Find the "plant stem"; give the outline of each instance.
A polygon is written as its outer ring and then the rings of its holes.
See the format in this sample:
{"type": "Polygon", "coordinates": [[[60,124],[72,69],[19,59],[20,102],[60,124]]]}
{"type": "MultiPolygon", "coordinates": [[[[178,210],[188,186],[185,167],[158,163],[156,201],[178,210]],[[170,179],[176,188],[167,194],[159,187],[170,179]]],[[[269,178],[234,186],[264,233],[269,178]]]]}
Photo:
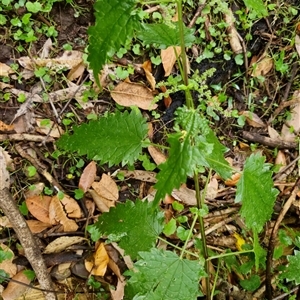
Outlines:
{"type": "MultiPolygon", "coordinates": [[[[202,241],[203,249],[202,247],[203,254],[205,261],[205,270],[207,274],[206,281],[206,299],[210,299],[210,277],[209,266],[209,262],[208,257],[209,259],[208,251],[205,234],[204,221],[203,217],[199,215],[199,220],[200,230],[202,241]]],[[[198,172],[195,172],[194,175],[195,190],[196,192],[197,205],[198,209],[202,209],[204,205],[204,199],[206,194],[206,190],[208,185],[208,182],[211,176],[212,170],[210,169],[202,196],[201,197],[198,176],[198,172]]]]}
{"type": "Polygon", "coordinates": [[[183,247],[181,251],[180,258],[181,259],[183,258],[183,254],[185,253],[187,245],[192,235],[193,230],[197,220],[197,215],[195,215],[190,229],[189,232],[188,236],[183,247]]]}

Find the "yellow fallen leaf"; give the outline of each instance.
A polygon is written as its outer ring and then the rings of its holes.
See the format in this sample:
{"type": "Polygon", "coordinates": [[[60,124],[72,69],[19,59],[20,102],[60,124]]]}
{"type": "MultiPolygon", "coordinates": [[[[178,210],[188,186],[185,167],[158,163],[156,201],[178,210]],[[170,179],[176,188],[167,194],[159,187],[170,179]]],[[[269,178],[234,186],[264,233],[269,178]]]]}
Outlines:
{"type": "Polygon", "coordinates": [[[85,260],[85,266],[88,272],[89,272],[93,275],[100,276],[104,276],[106,272],[107,266],[109,262],[109,257],[107,253],[103,242],[98,247],[91,260],[85,260]]]}

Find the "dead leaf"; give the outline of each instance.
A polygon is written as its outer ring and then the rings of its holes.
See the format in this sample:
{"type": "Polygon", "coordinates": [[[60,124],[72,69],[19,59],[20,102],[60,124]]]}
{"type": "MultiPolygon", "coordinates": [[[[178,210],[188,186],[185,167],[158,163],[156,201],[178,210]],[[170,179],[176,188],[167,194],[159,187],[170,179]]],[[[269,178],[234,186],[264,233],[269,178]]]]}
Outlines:
{"type": "MultiPolygon", "coordinates": [[[[278,150],[277,157],[276,155],[275,161],[275,165],[279,165],[280,167],[278,171],[279,172],[286,167],[287,163],[286,161],[286,157],[283,151],[282,150],[278,150]]],[[[282,182],[286,182],[287,173],[282,173],[277,179],[278,181],[282,182]]],[[[279,185],[278,187],[281,192],[284,190],[284,186],[283,185],[279,185]]]]}
{"type": "Polygon", "coordinates": [[[5,151],[1,146],[0,148],[0,190],[11,187],[10,186],[10,177],[9,173],[7,169],[8,165],[7,164],[7,155],[5,151]]]}
{"type": "Polygon", "coordinates": [[[293,101],[297,101],[297,103],[292,106],[291,105],[291,109],[290,114],[291,114],[290,119],[286,121],[286,125],[293,128],[293,133],[294,131],[297,135],[300,131],[300,90],[298,90],[294,92],[294,93],[291,100],[293,101]]]}
{"type": "Polygon", "coordinates": [[[4,122],[0,120],[0,131],[7,132],[5,131],[10,131],[14,130],[14,125],[8,125],[4,123],[4,122]]]}
{"type": "Polygon", "coordinates": [[[236,173],[234,174],[233,174],[231,178],[226,180],[225,183],[225,185],[230,186],[236,186],[236,185],[238,182],[240,178],[241,174],[240,173],[236,173]]]}
{"type": "Polygon", "coordinates": [[[270,138],[276,140],[281,140],[281,136],[280,135],[275,129],[270,126],[268,126],[268,133],[270,138]]]}
{"type": "Polygon", "coordinates": [[[161,58],[164,70],[165,70],[165,77],[169,76],[171,73],[173,68],[176,61],[176,54],[177,52],[177,56],[180,56],[181,52],[181,47],[179,46],[174,46],[176,47],[171,46],[167,48],[162,50],[161,51],[161,58]],[[175,52],[176,50],[176,53],[175,52]]]}
{"type": "Polygon", "coordinates": [[[76,236],[62,236],[64,237],[60,237],[54,240],[47,245],[44,251],[44,254],[59,253],[65,250],[69,247],[73,245],[81,243],[87,240],[85,239],[87,238],[76,236]]]}
{"type": "Polygon", "coordinates": [[[124,298],[125,291],[124,293],[126,282],[124,278],[124,280],[120,280],[118,277],[118,281],[116,289],[111,288],[111,285],[110,287],[110,291],[112,299],[113,300],[120,300],[124,298]]]}
{"type": "Polygon", "coordinates": [[[8,216],[3,216],[1,217],[0,218],[0,226],[6,228],[12,228],[12,226],[8,218],[6,217],[8,216]]]}
{"type": "Polygon", "coordinates": [[[108,207],[110,207],[115,206],[115,202],[118,200],[119,196],[119,192],[118,187],[113,179],[109,176],[105,174],[103,174],[101,179],[100,182],[94,182],[92,185],[93,188],[97,193],[101,199],[106,205],[108,207]]]}
{"type": "Polygon", "coordinates": [[[151,156],[156,164],[157,165],[159,165],[165,162],[167,158],[166,155],[165,155],[159,150],[155,147],[153,146],[148,146],[148,151],[151,156]]]}
{"type": "Polygon", "coordinates": [[[41,195],[44,189],[45,185],[43,182],[37,182],[39,183],[35,183],[34,186],[36,188],[32,189],[27,189],[29,190],[25,191],[25,197],[26,199],[29,198],[36,196],[37,196],[41,195]]]}
{"type": "Polygon", "coordinates": [[[52,227],[52,225],[48,223],[44,223],[38,220],[26,220],[26,222],[29,227],[30,231],[34,234],[36,234],[41,232],[50,227],[52,227]]]}
{"type": "Polygon", "coordinates": [[[240,113],[240,114],[246,117],[246,121],[250,126],[258,128],[266,127],[265,123],[254,113],[249,111],[244,111],[240,113]]]}
{"type": "Polygon", "coordinates": [[[213,200],[217,197],[218,191],[218,182],[216,178],[212,177],[210,181],[207,186],[205,198],[209,200],[213,200]]]}
{"type": "Polygon", "coordinates": [[[175,199],[189,206],[193,206],[197,205],[196,195],[195,191],[184,186],[182,186],[178,189],[174,189],[171,194],[175,199]]]}
{"type": "Polygon", "coordinates": [[[49,217],[49,208],[52,197],[40,195],[29,198],[28,197],[25,201],[28,209],[31,214],[38,220],[44,223],[50,224],[51,223],[49,217]]]}
{"type": "Polygon", "coordinates": [[[48,38],[42,47],[41,51],[39,57],[40,55],[40,58],[44,59],[49,57],[49,54],[52,47],[52,42],[51,38],[48,38]]]}
{"type": "Polygon", "coordinates": [[[285,124],[283,124],[281,131],[281,138],[283,141],[290,142],[294,142],[296,137],[296,135],[292,132],[291,132],[289,127],[285,124]]]}
{"type": "Polygon", "coordinates": [[[14,254],[13,252],[9,247],[2,243],[0,243],[0,247],[2,250],[3,251],[11,253],[11,258],[8,258],[4,260],[0,263],[0,269],[4,270],[9,276],[10,278],[14,276],[17,272],[17,268],[16,264],[13,263],[14,258],[14,254]]]}
{"type": "Polygon", "coordinates": [[[298,54],[300,57],[300,36],[297,34],[296,33],[295,40],[295,47],[298,54]]]}
{"type": "Polygon", "coordinates": [[[274,60],[270,57],[265,57],[261,59],[253,66],[253,71],[251,72],[251,76],[253,77],[264,76],[269,73],[272,69],[274,64],[273,61],[274,60]]]}
{"type": "Polygon", "coordinates": [[[58,124],[54,124],[54,122],[50,120],[47,123],[47,125],[41,125],[46,121],[43,119],[36,118],[35,120],[37,125],[36,130],[38,132],[42,134],[48,135],[55,138],[59,138],[64,132],[64,131],[58,124]]]}
{"type": "Polygon", "coordinates": [[[91,195],[97,207],[100,212],[107,212],[109,211],[109,207],[108,206],[103,200],[104,199],[100,197],[97,192],[91,189],[90,188],[89,192],[91,195]]]}
{"type": "Polygon", "coordinates": [[[85,260],[85,266],[88,272],[89,272],[93,275],[100,276],[104,276],[106,272],[108,263],[109,261],[109,257],[106,251],[104,243],[100,243],[100,244],[97,249],[95,254],[93,255],[93,259],[91,260],[85,260]]]}
{"type": "Polygon", "coordinates": [[[82,173],[79,182],[79,188],[83,190],[84,192],[85,193],[91,186],[95,179],[97,170],[95,161],[91,161],[85,168],[82,173]]]}
{"type": "MultiPolygon", "coordinates": [[[[63,206],[68,218],[81,218],[82,216],[82,215],[81,209],[77,201],[75,200],[71,197],[65,194],[64,193],[64,197],[60,200],[63,206]]],[[[53,197],[57,197],[57,198],[59,197],[55,196],[53,197]]]]}
{"type": "Polygon", "coordinates": [[[8,75],[16,72],[15,71],[9,67],[9,66],[5,64],[0,62],[0,76],[6,77],[10,76],[8,75]]]}
{"type": "Polygon", "coordinates": [[[124,178],[134,178],[134,179],[146,182],[155,183],[157,182],[156,177],[157,173],[148,171],[141,170],[127,171],[129,170],[124,170],[120,172],[126,177],[124,178]]]}
{"type": "Polygon", "coordinates": [[[51,201],[50,203],[49,210],[49,215],[50,223],[54,225],[58,224],[62,224],[64,232],[68,232],[77,231],[78,227],[78,226],[75,221],[70,219],[67,217],[62,204],[58,197],[54,196],[51,201]]]}
{"type": "MultiPolygon", "coordinates": [[[[172,102],[172,98],[170,96],[166,96],[165,98],[164,96],[164,104],[166,108],[170,107],[170,106],[172,102]]],[[[160,89],[164,94],[167,90],[168,89],[164,86],[160,86],[160,89]]]]}
{"type": "Polygon", "coordinates": [[[117,85],[117,87],[111,92],[111,96],[114,100],[116,102],[120,105],[127,107],[133,106],[135,105],[142,109],[147,110],[152,110],[157,108],[157,104],[153,103],[154,98],[151,90],[143,85],[135,83],[122,82],[117,85]]]}
{"type": "Polygon", "coordinates": [[[152,67],[151,62],[152,61],[148,60],[143,63],[142,67],[144,70],[147,80],[150,85],[152,90],[155,90],[156,82],[154,77],[152,73],[152,67]]]}
{"type": "Polygon", "coordinates": [[[71,81],[72,81],[78,78],[83,75],[84,72],[86,67],[85,68],[85,64],[82,62],[80,63],[76,66],[71,69],[67,75],[67,79],[71,81]]]}
{"type": "Polygon", "coordinates": [[[21,296],[25,293],[28,288],[28,286],[31,282],[31,280],[24,274],[23,270],[14,275],[12,279],[18,282],[10,281],[5,289],[2,293],[1,295],[3,299],[4,300],[14,300],[21,296]],[[20,282],[24,284],[22,284],[18,283],[20,282]]]}

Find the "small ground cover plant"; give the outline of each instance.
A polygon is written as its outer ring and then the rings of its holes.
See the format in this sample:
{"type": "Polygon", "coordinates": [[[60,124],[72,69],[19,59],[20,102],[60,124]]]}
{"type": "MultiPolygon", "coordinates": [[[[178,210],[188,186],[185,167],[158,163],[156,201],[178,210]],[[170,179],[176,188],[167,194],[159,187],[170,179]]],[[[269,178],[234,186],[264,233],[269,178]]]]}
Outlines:
{"type": "MultiPolygon", "coordinates": [[[[136,36],[146,45],[153,45],[162,49],[179,46],[182,53],[176,57],[180,73],[172,87],[174,92],[183,91],[185,98],[184,105],[176,110],[172,132],[167,135],[167,145],[154,145],[168,150],[168,159],[158,166],[157,182],[154,187],[156,191],[153,201],[127,201],[99,217],[96,223],[89,226],[88,230],[94,242],[107,235],[109,241],[117,241],[127,254],[136,261],[132,270],[127,271],[125,275],[129,277],[125,290],[125,299],[194,299],[204,294],[211,300],[214,294],[217,275],[211,276],[209,264],[213,259],[218,261],[218,266],[224,258],[228,268],[237,267],[236,255],[244,257],[247,267],[246,275],[252,268],[252,275],[239,283],[248,291],[256,290],[261,284],[257,271],[265,268],[266,252],[260,244],[259,235],[272,216],[274,203],[279,192],[274,186],[271,165],[266,163],[266,158],[259,153],[251,154],[246,160],[237,185],[235,201],[241,204],[240,213],[246,225],[245,229],[251,231],[251,240],[247,243],[241,238],[240,252],[221,254],[212,253],[207,249],[203,217],[208,214],[208,207],[204,202],[206,189],[201,193],[199,182],[200,174],[209,169],[207,184],[213,171],[218,173],[223,180],[229,179],[233,174],[233,170],[224,157],[226,149],[217,138],[202,108],[205,103],[213,101],[206,81],[214,73],[214,69],[201,76],[194,76],[192,80],[188,75],[186,47],[191,47],[195,40],[195,30],[184,25],[182,9],[186,3],[181,1],[175,1],[179,21],[160,21],[156,23],[149,22],[142,17],[137,1],[110,1],[100,0],[95,3],[96,24],[90,28],[89,61],[96,78],[109,57],[118,51],[128,38],[136,36]],[[175,233],[176,222],[165,224],[159,205],[166,195],[187,182],[188,178],[193,179],[196,192],[197,206],[190,209],[193,221],[187,231],[181,226],[183,246],[179,248],[173,245],[174,251],[158,249],[153,246],[163,232],[175,233]],[[193,237],[196,222],[198,221],[201,239],[197,240],[197,249],[192,258],[186,248],[193,237]],[[199,288],[199,282],[203,277],[206,281],[205,287],[199,288]],[[210,284],[212,278],[215,282],[211,291],[210,284]],[[196,100],[192,95],[197,92],[196,100]]],[[[133,107],[122,112],[118,110],[107,114],[99,119],[73,128],[73,134],[64,135],[57,143],[60,148],[70,151],[75,151],[80,155],[96,160],[101,164],[118,165],[133,165],[144,149],[153,144],[147,136],[148,130],[145,119],[139,109],[133,107]]],[[[294,255],[288,257],[289,265],[281,276],[289,281],[300,282],[296,271],[298,253],[296,250],[294,255]]],[[[268,10],[262,1],[250,1],[244,1],[251,11],[253,20],[268,15],[268,10]]],[[[206,10],[217,8],[217,12],[226,13],[229,8],[227,4],[216,1],[207,1],[206,10]]],[[[203,53],[210,59],[208,47],[203,53]]],[[[234,60],[239,64],[238,58],[244,59],[237,55],[234,60]]]]}

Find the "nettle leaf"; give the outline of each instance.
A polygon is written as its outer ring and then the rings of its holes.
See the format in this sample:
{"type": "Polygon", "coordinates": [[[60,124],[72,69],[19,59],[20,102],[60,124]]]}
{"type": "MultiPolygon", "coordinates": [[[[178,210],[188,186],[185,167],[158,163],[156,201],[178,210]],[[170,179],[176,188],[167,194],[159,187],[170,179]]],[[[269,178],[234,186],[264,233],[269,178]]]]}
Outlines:
{"type": "Polygon", "coordinates": [[[106,62],[107,58],[113,56],[115,52],[119,50],[125,43],[128,38],[133,37],[134,30],[140,27],[139,19],[136,14],[132,14],[137,2],[136,0],[128,0],[124,1],[116,0],[97,0],[94,5],[95,17],[96,17],[95,24],[88,29],[89,39],[89,43],[88,50],[89,54],[88,59],[93,70],[95,78],[99,84],[98,74],[102,67],[106,62]]]}
{"type": "Polygon", "coordinates": [[[99,232],[98,238],[102,235],[107,235],[109,239],[114,239],[119,241],[119,246],[125,250],[126,254],[130,255],[132,259],[136,259],[138,255],[138,251],[146,251],[153,247],[157,238],[163,229],[164,214],[157,209],[159,208],[153,208],[152,203],[140,201],[133,202],[128,200],[125,204],[118,204],[115,208],[111,208],[109,212],[101,215],[96,223],[89,228],[89,232],[95,234],[95,230],[99,232]]]}
{"type": "Polygon", "coordinates": [[[243,173],[237,185],[236,202],[242,201],[241,215],[245,220],[246,225],[251,229],[255,229],[258,233],[262,231],[264,224],[271,218],[274,203],[278,194],[278,190],[273,187],[272,172],[269,165],[264,164],[265,158],[258,153],[256,154],[252,154],[246,161],[243,173]]]}
{"type": "Polygon", "coordinates": [[[295,250],[294,253],[294,255],[288,255],[287,258],[289,262],[289,263],[285,270],[280,276],[281,279],[285,279],[289,282],[290,281],[295,281],[295,284],[298,285],[300,284],[300,251],[295,250]]]}
{"type": "Polygon", "coordinates": [[[139,111],[132,110],[130,113],[126,111],[122,113],[118,111],[114,114],[110,114],[97,120],[75,127],[73,135],[64,134],[57,142],[57,144],[61,149],[74,152],[76,151],[79,155],[87,155],[89,159],[96,159],[101,160],[102,163],[109,163],[109,165],[115,165],[122,162],[122,165],[128,164],[133,164],[141,153],[144,141],[147,135],[148,129],[145,119],[139,111]]]}
{"type": "Polygon", "coordinates": [[[172,300],[176,299],[185,300],[195,299],[200,295],[199,288],[199,280],[206,275],[203,268],[198,261],[193,261],[179,258],[176,253],[170,251],[166,251],[153,248],[150,252],[139,252],[140,260],[136,262],[132,271],[128,272],[131,276],[125,287],[125,299],[137,299],[133,296],[139,295],[140,299],[149,300],[172,300]]]}
{"type": "Polygon", "coordinates": [[[258,17],[264,17],[268,16],[268,12],[264,3],[262,0],[244,0],[245,6],[249,9],[254,11],[258,17]]]}
{"type": "MultiPolygon", "coordinates": [[[[179,28],[178,23],[174,23],[170,26],[164,23],[159,24],[143,24],[142,31],[139,32],[138,37],[146,44],[157,44],[158,48],[164,49],[170,46],[180,46],[180,41],[179,28]]],[[[194,30],[190,28],[184,27],[184,40],[187,47],[191,46],[195,41],[194,30]]]]}

